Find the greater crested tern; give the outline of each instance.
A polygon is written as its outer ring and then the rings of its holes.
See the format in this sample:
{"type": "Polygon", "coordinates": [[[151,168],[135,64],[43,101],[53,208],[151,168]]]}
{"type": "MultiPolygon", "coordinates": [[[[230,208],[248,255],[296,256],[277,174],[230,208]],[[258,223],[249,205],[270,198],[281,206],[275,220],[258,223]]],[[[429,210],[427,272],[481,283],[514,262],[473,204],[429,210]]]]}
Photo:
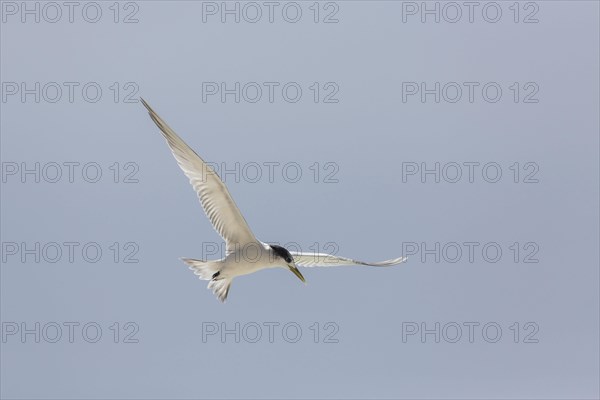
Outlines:
{"type": "Polygon", "coordinates": [[[174,157],[193,187],[207,216],[215,229],[226,242],[226,255],[223,259],[207,261],[187,258],[181,258],[200,279],[210,281],[208,286],[222,303],[226,300],[233,279],[238,276],[245,275],[264,269],[279,267],[290,270],[304,283],[305,279],[297,267],[325,267],[347,265],[358,265],[382,267],[395,265],[407,260],[403,257],[378,262],[365,262],[323,253],[291,252],[281,246],[264,243],[255,237],[231,196],[226,186],[211,166],[207,165],[201,157],[190,148],[144,100],[140,99],[148,111],[151,118],[160,130],[171,150],[174,157]]]}

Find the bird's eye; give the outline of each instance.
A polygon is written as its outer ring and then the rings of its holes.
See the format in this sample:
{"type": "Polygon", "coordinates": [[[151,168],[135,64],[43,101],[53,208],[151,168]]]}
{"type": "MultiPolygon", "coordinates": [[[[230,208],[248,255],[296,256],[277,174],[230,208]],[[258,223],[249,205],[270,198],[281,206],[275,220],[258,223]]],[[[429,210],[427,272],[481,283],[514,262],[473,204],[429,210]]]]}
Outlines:
{"type": "Polygon", "coordinates": [[[286,259],[285,257],[285,261],[288,263],[290,263],[292,261],[291,258],[287,257],[286,259]]]}

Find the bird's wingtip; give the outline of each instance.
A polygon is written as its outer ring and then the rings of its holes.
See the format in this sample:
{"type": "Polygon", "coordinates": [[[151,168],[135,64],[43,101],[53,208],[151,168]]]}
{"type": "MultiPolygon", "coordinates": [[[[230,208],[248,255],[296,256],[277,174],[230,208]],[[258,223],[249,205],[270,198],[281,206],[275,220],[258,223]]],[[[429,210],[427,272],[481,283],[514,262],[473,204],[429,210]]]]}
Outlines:
{"type": "Polygon", "coordinates": [[[383,262],[378,266],[392,266],[401,264],[407,261],[407,257],[401,256],[403,257],[400,257],[386,261],[387,262],[383,262]]]}
{"type": "Polygon", "coordinates": [[[153,113],[153,111],[149,104],[141,97],[140,96],[140,101],[145,108],[151,113],[153,113]]]}

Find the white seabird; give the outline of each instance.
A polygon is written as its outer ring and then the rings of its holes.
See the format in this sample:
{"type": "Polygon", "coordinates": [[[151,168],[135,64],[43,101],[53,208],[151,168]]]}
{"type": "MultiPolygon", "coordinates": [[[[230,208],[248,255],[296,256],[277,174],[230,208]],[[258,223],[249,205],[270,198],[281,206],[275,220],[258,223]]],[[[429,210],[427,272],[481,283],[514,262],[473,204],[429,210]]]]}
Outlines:
{"type": "Polygon", "coordinates": [[[167,125],[145,101],[141,99],[151,118],[159,128],[167,142],[179,166],[187,177],[197,194],[205,212],[215,229],[226,242],[226,255],[224,259],[207,261],[187,258],[181,258],[200,279],[209,280],[208,286],[222,302],[226,300],[232,281],[235,277],[252,273],[264,269],[279,267],[288,269],[305,283],[305,279],[297,267],[323,267],[347,265],[359,265],[383,267],[401,263],[407,259],[402,257],[379,262],[365,262],[323,253],[290,252],[286,249],[278,245],[263,243],[255,237],[243,216],[233,200],[227,188],[215,171],[208,165],[167,125]]]}

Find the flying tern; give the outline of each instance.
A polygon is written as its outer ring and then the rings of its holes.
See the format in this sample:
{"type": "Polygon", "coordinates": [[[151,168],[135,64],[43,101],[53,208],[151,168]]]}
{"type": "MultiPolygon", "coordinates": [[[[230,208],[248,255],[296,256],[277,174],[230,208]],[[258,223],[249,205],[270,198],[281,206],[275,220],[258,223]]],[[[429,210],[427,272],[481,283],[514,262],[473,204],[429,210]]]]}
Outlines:
{"type": "Polygon", "coordinates": [[[226,254],[223,259],[206,261],[188,258],[181,258],[200,279],[210,281],[208,286],[222,303],[226,301],[233,278],[265,269],[279,267],[290,270],[304,283],[305,279],[297,267],[324,267],[348,265],[357,265],[381,267],[394,265],[404,262],[407,258],[401,257],[379,262],[366,262],[324,253],[311,253],[290,251],[278,245],[264,243],[255,237],[231,196],[227,188],[216,172],[170,128],[167,124],[150,106],[145,100],[139,99],[148,111],[151,118],[160,130],[179,166],[190,181],[209,220],[226,243],[226,254]]]}

